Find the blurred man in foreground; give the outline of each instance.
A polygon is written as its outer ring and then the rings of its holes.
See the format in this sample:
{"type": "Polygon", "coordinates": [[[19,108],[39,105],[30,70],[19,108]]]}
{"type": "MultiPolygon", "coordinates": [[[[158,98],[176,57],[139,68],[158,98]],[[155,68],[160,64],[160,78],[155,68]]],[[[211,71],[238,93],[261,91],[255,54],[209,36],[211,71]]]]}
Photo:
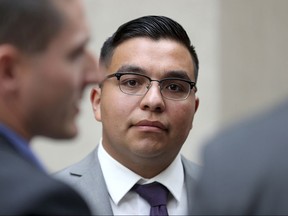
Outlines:
{"type": "Polygon", "coordinates": [[[77,134],[75,119],[79,111],[79,104],[85,87],[89,84],[94,83],[100,78],[96,76],[96,65],[92,55],[88,52],[86,47],[89,40],[89,31],[86,24],[83,7],[81,0],[0,0],[0,197],[0,215],[41,215],[45,214],[56,215],[72,215],[89,214],[90,212],[87,206],[80,196],[69,187],[49,177],[41,163],[29,148],[30,140],[36,136],[43,136],[58,139],[74,138],[77,134]]]}

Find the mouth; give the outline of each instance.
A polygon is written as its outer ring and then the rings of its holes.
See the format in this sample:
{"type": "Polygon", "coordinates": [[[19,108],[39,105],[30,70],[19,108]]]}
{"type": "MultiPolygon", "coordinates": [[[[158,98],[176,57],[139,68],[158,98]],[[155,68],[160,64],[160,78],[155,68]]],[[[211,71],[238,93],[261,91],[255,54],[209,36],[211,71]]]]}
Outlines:
{"type": "Polygon", "coordinates": [[[133,126],[135,126],[144,130],[156,130],[167,131],[168,129],[168,127],[164,125],[164,124],[159,121],[152,121],[146,120],[142,120],[138,122],[133,126]]]}

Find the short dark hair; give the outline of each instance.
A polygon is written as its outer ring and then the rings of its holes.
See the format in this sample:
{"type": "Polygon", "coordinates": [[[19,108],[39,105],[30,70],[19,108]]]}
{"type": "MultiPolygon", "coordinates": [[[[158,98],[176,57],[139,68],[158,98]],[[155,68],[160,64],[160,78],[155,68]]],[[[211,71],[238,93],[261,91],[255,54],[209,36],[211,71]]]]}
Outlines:
{"type": "Polygon", "coordinates": [[[197,54],[193,45],[191,45],[190,39],[185,30],[180,24],[173,20],[167,17],[163,16],[144,16],[139,18],[135,19],[121,25],[113,35],[106,40],[101,49],[100,58],[101,63],[108,67],[111,62],[114,50],[118,46],[123,42],[129,39],[137,37],[146,37],[150,38],[154,40],[165,39],[171,39],[176,41],[184,45],[189,51],[193,60],[195,68],[195,78],[197,82],[199,67],[199,62],[197,54]]]}
{"type": "Polygon", "coordinates": [[[0,0],[0,44],[10,44],[14,46],[20,50],[29,53],[34,53],[42,51],[46,48],[53,37],[58,33],[62,26],[62,16],[54,2],[51,0],[0,0]]]}

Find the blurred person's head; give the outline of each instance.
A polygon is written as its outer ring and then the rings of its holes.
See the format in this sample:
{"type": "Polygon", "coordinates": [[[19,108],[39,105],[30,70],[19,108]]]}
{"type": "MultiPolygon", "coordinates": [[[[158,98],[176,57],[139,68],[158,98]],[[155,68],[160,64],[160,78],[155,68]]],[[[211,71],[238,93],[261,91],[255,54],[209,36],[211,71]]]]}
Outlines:
{"type": "Polygon", "coordinates": [[[175,159],[186,139],[192,127],[194,115],[198,107],[199,101],[195,94],[198,69],[198,59],[195,51],[186,32],[181,25],[169,18],[161,16],[145,16],[123,24],[103,45],[100,56],[100,64],[107,76],[100,88],[94,88],[90,94],[96,120],[103,122],[103,147],[111,156],[122,164],[143,177],[150,178],[161,172],[175,159]]]}
{"type": "Polygon", "coordinates": [[[81,0],[0,0],[0,121],[13,129],[28,140],[37,135],[55,138],[72,138],[77,134],[76,117],[79,111],[79,103],[86,86],[99,80],[97,76],[95,59],[87,49],[87,45],[90,35],[85,19],[84,9],[81,0]]]}

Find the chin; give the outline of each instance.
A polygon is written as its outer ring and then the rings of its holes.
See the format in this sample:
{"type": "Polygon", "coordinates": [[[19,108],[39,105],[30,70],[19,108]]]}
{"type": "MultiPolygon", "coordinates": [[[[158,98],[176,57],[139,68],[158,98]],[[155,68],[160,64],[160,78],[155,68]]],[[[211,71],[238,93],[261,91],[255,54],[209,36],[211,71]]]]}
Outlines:
{"type": "Polygon", "coordinates": [[[140,156],[144,158],[152,158],[160,156],[163,152],[163,150],[162,149],[154,148],[142,148],[144,149],[139,149],[135,150],[135,153],[140,156]]]}
{"type": "Polygon", "coordinates": [[[75,130],[71,130],[66,133],[66,139],[70,139],[74,138],[78,135],[78,131],[76,128],[75,130]]]}
{"type": "Polygon", "coordinates": [[[60,129],[57,131],[53,138],[58,139],[71,139],[75,138],[78,134],[78,132],[77,127],[73,126],[74,127],[63,128],[62,130],[60,129]]]}

